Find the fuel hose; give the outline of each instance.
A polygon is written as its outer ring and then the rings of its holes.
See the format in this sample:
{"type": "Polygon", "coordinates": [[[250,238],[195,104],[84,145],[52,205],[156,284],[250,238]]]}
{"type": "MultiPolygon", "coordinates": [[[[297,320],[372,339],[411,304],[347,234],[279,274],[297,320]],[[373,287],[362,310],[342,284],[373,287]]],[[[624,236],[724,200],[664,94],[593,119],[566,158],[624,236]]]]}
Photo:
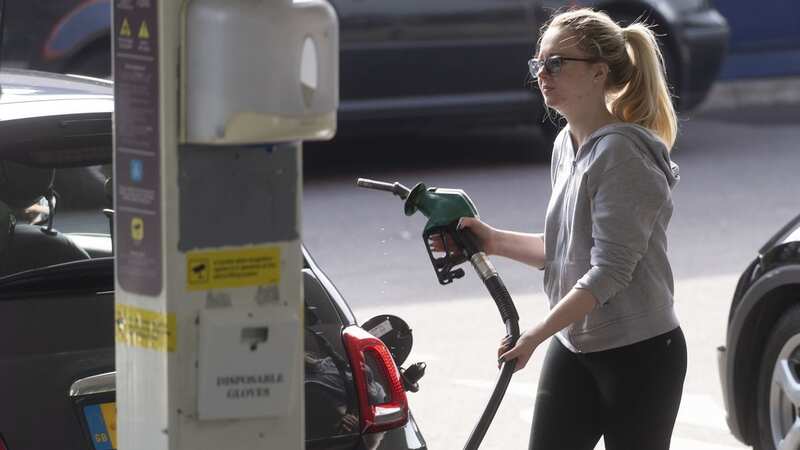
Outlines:
{"type": "MultiPolygon", "coordinates": [[[[462,248],[494,300],[506,329],[507,336],[511,337],[510,344],[513,348],[520,335],[519,326],[519,317],[512,299],[502,280],[486,255],[480,248],[476,236],[468,229],[456,229],[453,235],[455,240],[462,248]]],[[[516,365],[516,359],[502,363],[501,370],[490,399],[464,447],[465,450],[477,450],[481,443],[495,415],[508,387],[516,365]]]]}

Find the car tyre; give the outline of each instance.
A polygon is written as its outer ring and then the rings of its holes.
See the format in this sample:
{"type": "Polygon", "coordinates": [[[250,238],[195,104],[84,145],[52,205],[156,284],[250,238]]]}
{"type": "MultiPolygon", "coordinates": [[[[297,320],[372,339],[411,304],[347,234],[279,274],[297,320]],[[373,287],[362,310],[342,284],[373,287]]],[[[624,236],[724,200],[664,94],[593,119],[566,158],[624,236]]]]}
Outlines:
{"type": "Polygon", "coordinates": [[[793,449],[800,448],[800,305],[795,305],[783,314],[768,338],[759,369],[756,412],[757,435],[755,441],[755,449],[760,450],[793,449]]]}

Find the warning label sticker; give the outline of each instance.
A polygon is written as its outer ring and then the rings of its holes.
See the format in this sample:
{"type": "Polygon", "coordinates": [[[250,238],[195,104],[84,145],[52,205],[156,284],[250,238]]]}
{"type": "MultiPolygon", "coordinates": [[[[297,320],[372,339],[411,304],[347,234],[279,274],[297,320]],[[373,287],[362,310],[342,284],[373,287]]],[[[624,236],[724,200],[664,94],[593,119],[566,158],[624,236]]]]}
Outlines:
{"type": "Polygon", "coordinates": [[[120,32],[120,36],[125,37],[129,37],[131,36],[131,32],[130,25],[126,17],[125,19],[124,17],[120,32]]]}
{"type": "Polygon", "coordinates": [[[276,247],[247,247],[249,248],[214,251],[206,251],[188,252],[187,257],[187,290],[192,291],[253,286],[272,285],[279,283],[280,279],[280,249],[276,247]]]}
{"type": "Polygon", "coordinates": [[[139,31],[138,36],[139,39],[149,39],[150,37],[149,29],[146,21],[142,21],[139,31]]]}
{"type": "Polygon", "coordinates": [[[176,319],[175,314],[167,314],[120,304],[116,304],[115,312],[116,341],[127,345],[161,351],[173,352],[176,348],[176,319]]]}

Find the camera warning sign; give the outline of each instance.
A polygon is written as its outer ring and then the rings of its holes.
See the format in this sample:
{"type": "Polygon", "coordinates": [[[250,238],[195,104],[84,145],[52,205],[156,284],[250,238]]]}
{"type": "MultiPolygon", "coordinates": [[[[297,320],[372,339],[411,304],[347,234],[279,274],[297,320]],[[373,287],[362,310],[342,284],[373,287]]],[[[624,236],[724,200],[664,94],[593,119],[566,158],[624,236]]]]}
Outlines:
{"type": "Polygon", "coordinates": [[[280,278],[280,247],[248,247],[247,248],[212,251],[204,251],[188,252],[187,257],[187,273],[186,278],[188,291],[199,291],[213,289],[242,287],[279,284],[280,278]]]}

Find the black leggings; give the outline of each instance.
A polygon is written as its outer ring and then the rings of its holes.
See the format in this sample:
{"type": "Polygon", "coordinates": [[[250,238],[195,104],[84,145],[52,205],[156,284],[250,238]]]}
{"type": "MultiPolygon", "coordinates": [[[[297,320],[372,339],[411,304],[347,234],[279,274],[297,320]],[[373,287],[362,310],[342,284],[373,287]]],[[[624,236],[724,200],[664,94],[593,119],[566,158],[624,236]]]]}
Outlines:
{"type": "Polygon", "coordinates": [[[605,351],[581,354],[572,353],[554,337],[551,341],[542,370],[537,394],[529,448],[533,450],[592,450],[603,435],[606,450],[668,450],[673,429],[680,403],[687,364],[686,344],[681,328],[631,345],[605,351]]]}

